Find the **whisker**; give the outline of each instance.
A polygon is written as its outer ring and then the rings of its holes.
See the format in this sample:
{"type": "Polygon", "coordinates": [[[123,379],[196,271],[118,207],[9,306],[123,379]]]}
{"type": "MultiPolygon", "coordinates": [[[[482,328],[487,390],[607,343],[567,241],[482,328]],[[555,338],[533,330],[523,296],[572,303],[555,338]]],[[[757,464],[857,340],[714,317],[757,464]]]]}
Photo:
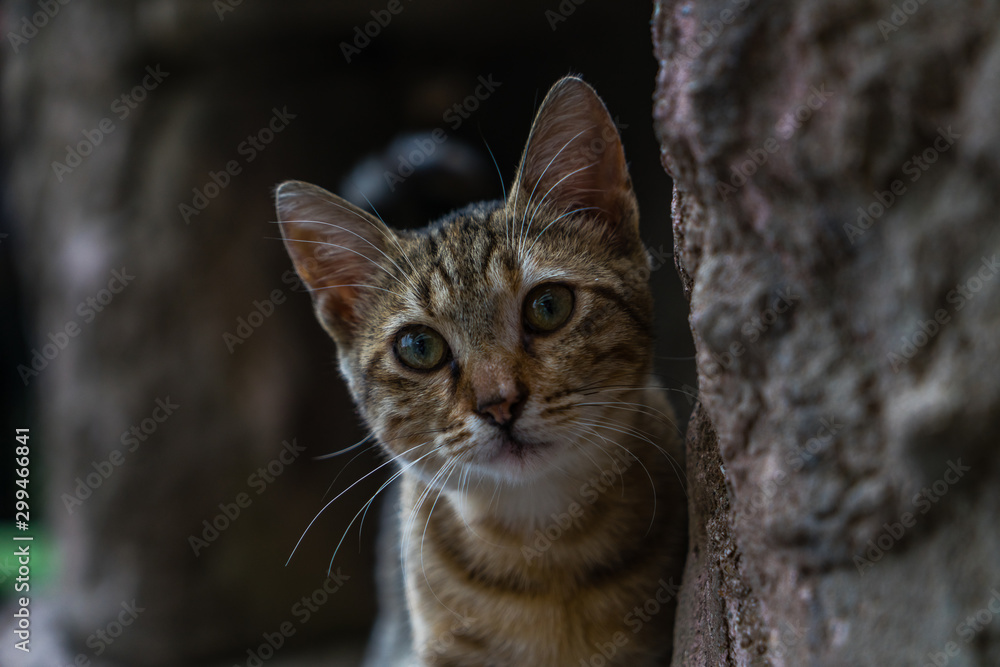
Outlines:
{"type": "Polygon", "coordinates": [[[385,229],[385,231],[379,230],[388,241],[394,245],[414,273],[416,273],[417,269],[410,260],[407,254],[399,243],[398,237],[396,236],[369,199],[359,187],[358,192],[365,200],[385,229]]]}
{"type": "Polygon", "coordinates": [[[661,411],[641,403],[617,401],[604,401],[602,402],[584,402],[571,404],[577,406],[606,406],[618,409],[625,409],[654,418],[666,424],[675,425],[673,421],[666,414],[661,411]]]}
{"type": "MultiPolygon", "coordinates": [[[[377,231],[385,238],[396,245],[400,252],[405,256],[398,244],[398,240],[364,194],[359,187],[359,192],[365,199],[375,212],[384,229],[380,229],[378,226],[373,224],[369,218],[337,202],[325,197],[322,198],[326,203],[347,212],[373,227],[377,231]]],[[[335,227],[353,234],[367,243],[371,246],[393,264],[396,268],[410,283],[411,288],[416,288],[411,278],[384,252],[368,240],[352,231],[331,223],[327,223],[322,221],[312,221],[301,220],[293,222],[311,222],[328,225],[335,227]]]]}
{"type": "Polygon", "coordinates": [[[375,434],[368,434],[365,438],[350,446],[340,450],[326,454],[314,457],[312,460],[316,461],[330,459],[350,452],[372,439],[375,434]]]}
{"type": "MultiPolygon", "coordinates": [[[[429,429],[425,430],[402,434],[396,437],[381,441],[382,446],[390,443],[405,439],[438,433],[443,429],[429,429]]],[[[327,490],[323,496],[324,499],[336,483],[339,478],[355,460],[366,452],[378,446],[377,442],[371,446],[366,448],[357,454],[346,464],[341,469],[334,478],[327,490]]],[[[326,455],[317,458],[323,459],[332,455],[326,455]]]]}
{"type": "MultiPolygon", "coordinates": [[[[682,474],[680,463],[673,458],[669,453],[660,446],[648,438],[638,433],[634,432],[630,433],[615,426],[608,422],[599,422],[595,421],[589,422],[581,422],[586,423],[596,428],[602,428],[614,431],[637,438],[646,442],[655,448],[666,458],[677,478],[683,493],[687,498],[686,484],[682,474]]],[[[619,446],[618,443],[613,443],[619,446]]]]}
{"type": "MultiPolygon", "coordinates": [[[[490,155],[499,177],[503,196],[503,201],[507,202],[507,195],[506,188],[503,176],[496,159],[489,145],[484,136],[481,135],[488,152],[490,155]]],[[[508,234],[508,242],[512,242],[512,226],[511,228],[507,228],[508,234]]],[[[505,220],[505,228],[508,226],[505,220]]]]}
{"type": "Polygon", "coordinates": [[[458,459],[452,459],[443,469],[450,469],[447,476],[442,483],[438,491],[438,493],[429,511],[421,539],[419,550],[422,574],[427,585],[428,589],[441,605],[450,611],[457,617],[462,617],[445,604],[441,600],[432,587],[427,576],[424,555],[424,546],[427,530],[434,510],[451,476],[458,464],[458,459]]]}
{"type": "Polygon", "coordinates": [[[416,462],[412,462],[400,467],[387,481],[382,484],[379,488],[354,516],[346,527],[342,536],[335,548],[328,567],[327,576],[332,570],[332,566],[343,542],[346,538],[351,526],[360,514],[362,516],[362,520],[359,525],[359,539],[365,516],[369,508],[379,493],[389,486],[391,483],[416,464],[416,462]]]}
{"type": "Polygon", "coordinates": [[[347,462],[335,476],[320,500],[322,502],[334,487],[339,478],[355,460],[366,453],[377,447],[377,444],[373,444],[359,452],[347,462]]]}
{"type": "Polygon", "coordinates": [[[335,549],[328,568],[328,576],[332,569],[332,565],[341,546],[355,520],[363,513],[366,515],[368,509],[378,494],[396,479],[423,459],[442,448],[444,446],[439,446],[427,452],[412,462],[408,462],[393,474],[390,479],[383,483],[375,493],[354,516],[349,523],[335,549]]]}
{"type": "MultiPolygon", "coordinates": [[[[652,476],[648,469],[641,459],[634,453],[630,450],[612,439],[605,440],[618,447],[630,455],[642,467],[648,478],[653,497],[653,505],[650,523],[647,529],[646,536],[651,531],[654,524],[657,508],[657,497],[656,486],[652,476]]],[[[622,475],[623,493],[625,481],[622,475]]]]}
{"type": "Polygon", "coordinates": [[[408,449],[384,462],[357,480],[328,502],[314,517],[303,532],[286,561],[285,565],[287,566],[305,536],[322,513],[331,506],[334,502],[345,494],[352,488],[382,468],[392,463],[404,455],[429,443],[425,442],[408,449]]]}
{"type": "MultiPolygon", "coordinates": [[[[407,552],[406,546],[409,542],[412,535],[413,528],[418,517],[418,514],[425,500],[433,490],[435,481],[451,466],[451,460],[446,460],[426,485],[415,503],[406,523],[403,533],[404,547],[401,551],[401,559],[405,559],[405,555],[407,552]]],[[[405,567],[405,563],[401,560],[401,566],[405,567]]]]}
{"type": "Polygon", "coordinates": [[[363,284],[341,284],[339,285],[334,285],[317,288],[310,288],[307,290],[311,293],[321,291],[327,289],[333,289],[343,287],[361,287],[379,290],[395,295],[403,301],[407,298],[397,292],[387,289],[371,285],[363,284]]]}
{"type": "MultiPolygon", "coordinates": [[[[593,445],[596,449],[607,457],[613,466],[616,460],[603,448],[585,435],[584,427],[571,422],[565,425],[577,438],[581,438],[593,445]]],[[[582,444],[571,438],[567,438],[567,442],[577,447],[594,465],[595,470],[602,471],[604,470],[582,444]]],[[[604,437],[599,434],[594,434],[598,437],[606,441],[604,437]]]]}
{"type": "MultiPolygon", "coordinates": [[[[315,220],[290,220],[288,221],[280,221],[279,224],[298,223],[310,223],[333,227],[353,235],[365,242],[386,259],[407,281],[411,289],[415,290],[416,286],[410,275],[403,271],[395,261],[379,247],[364,237],[351,230],[336,224],[315,220]]],[[[315,241],[307,239],[288,239],[293,242],[310,243],[340,248],[346,250],[364,258],[383,271],[403,286],[402,280],[383,266],[366,255],[351,248],[326,241],[315,241]]]]}

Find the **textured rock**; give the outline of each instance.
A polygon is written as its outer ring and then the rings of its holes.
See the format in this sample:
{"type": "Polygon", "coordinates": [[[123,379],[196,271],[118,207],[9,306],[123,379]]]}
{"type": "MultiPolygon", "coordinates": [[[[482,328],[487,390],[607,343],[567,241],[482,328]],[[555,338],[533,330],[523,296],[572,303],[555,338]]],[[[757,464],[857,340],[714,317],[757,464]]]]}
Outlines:
{"type": "Polygon", "coordinates": [[[1000,264],[1000,230],[997,225],[1000,172],[1000,7],[971,2],[944,3],[819,1],[809,3],[708,0],[657,3],[653,33],[660,66],[654,116],[665,168],[675,180],[674,222],[677,266],[690,298],[702,405],[689,428],[689,465],[692,493],[692,544],[676,635],[674,664],[1000,664],[1000,484],[996,446],[1000,430],[1000,264]]]}

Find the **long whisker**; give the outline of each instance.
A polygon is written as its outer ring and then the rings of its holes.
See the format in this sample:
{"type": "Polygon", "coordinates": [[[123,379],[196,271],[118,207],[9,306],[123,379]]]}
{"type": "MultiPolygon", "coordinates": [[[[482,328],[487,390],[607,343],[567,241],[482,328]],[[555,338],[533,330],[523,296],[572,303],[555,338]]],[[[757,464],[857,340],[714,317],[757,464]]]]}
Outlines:
{"type": "MultiPolygon", "coordinates": [[[[287,239],[288,241],[296,243],[307,243],[319,245],[339,248],[363,258],[377,268],[385,273],[394,280],[396,280],[400,285],[405,287],[400,279],[386,268],[366,255],[351,248],[345,246],[324,241],[311,240],[307,239],[287,239]]],[[[330,224],[317,221],[302,221],[305,222],[316,222],[320,224],[330,224]]]]}
{"type": "Polygon", "coordinates": [[[627,411],[645,415],[662,423],[677,428],[677,423],[667,415],[661,411],[644,404],[620,401],[605,401],[601,402],[584,402],[572,404],[574,406],[605,406],[611,409],[615,409],[627,411]]]}
{"type": "Polygon", "coordinates": [[[338,285],[333,285],[317,288],[308,288],[309,293],[317,292],[328,289],[332,289],[344,287],[355,287],[368,288],[386,292],[394,295],[405,301],[406,297],[392,290],[387,289],[371,285],[363,284],[340,284],[338,285]]]}
{"type": "Polygon", "coordinates": [[[406,454],[429,443],[425,442],[408,449],[384,462],[357,480],[328,502],[314,517],[303,532],[286,561],[286,567],[307,533],[322,514],[338,499],[355,486],[382,468],[392,463],[406,454]]]}
{"type": "Polygon", "coordinates": [[[321,498],[321,502],[334,487],[337,481],[340,477],[348,468],[351,464],[366,453],[370,451],[378,445],[372,444],[356,454],[345,464],[335,476],[321,498]]]}
{"type": "MultiPolygon", "coordinates": [[[[563,426],[573,434],[575,434],[575,438],[567,438],[567,442],[576,447],[594,464],[594,469],[600,471],[604,470],[593,457],[587,449],[581,443],[577,442],[576,438],[580,438],[593,445],[595,449],[606,456],[613,467],[615,460],[611,454],[584,434],[593,430],[585,431],[583,427],[574,423],[570,423],[563,426]]],[[[606,441],[604,437],[599,434],[594,434],[598,437],[606,441]]]]}
{"type": "MultiPolygon", "coordinates": [[[[409,543],[412,534],[412,530],[418,516],[419,511],[426,499],[434,488],[435,483],[449,468],[453,460],[446,460],[444,464],[439,469],[427,484],[417,499],[405,525],[404,533],[404,543],[409,543]]],[[[407,551],[405,547],[401,552],[401,558],[405,558],[407,551]]],[[[401,561],[401,566],[406,565],[401,561]]]]}
{"type": "Polygon", "coordinates": [[[385,229],[385,231],[379,230],[388,241],[393,244],[400,253],[415,274],[417,271],[410,259],[399,243],[398,237],[391,231],[391,229],[365,194],[359,187],[358,192],[365,200],[385,229]]]}
{"type": "Polygon", "coordinates": [[[370,434],[356,443],[343,449],[337,451],[322,455],[312,458],[316,461],[330,459],[350,452],[372,439],[375,434],[370,434]]]}
{"type": "MultiPolygon", "coordinates": [[[[335,228],[355,236],[365,242],[386,259],[407,281],[412,290],[417,288],[411,276],[407,273],[386,253],[368,239],[345,227],[331,223],[315,220],[289,220],[287,221],[279,221],[279,224],[298,223],[305,223],[318,224],[335,228]]],[[[326,241],[314,241],[307,239],[288,239],[295,242],[307,242],[341,248],[363,257],[382,270],[402,285],[400,278],[364,254],[343,246],[326,241]]]]}
{"type": "Polygon", "coordinates": [[[362,515],[362,520],[359,525],[359,538],[365,517],[369,508],[377,496],[394,481],[415,464],[415,462],[403,464],[400,469],[394,472],[387,481],[382,484],[379,488],[354,516],[349,523],[335,548],[328,567],[328,577],[332,567],[333,563],[340,548],[355,520],[357,520],[359,515],[362,515]]]}
{"type": "Polygon", "coordinates": [[[419,550],[422,574],[427,585],[428,589],[441,604],[455,615],[460,617],[456,612],[446,605],[441,600],[433,589],[427,576],[424,555],[424,546],[427,530],[434,510],[451,476],[458,464],[458,459],[453,459],[445,467],[445,469],[451,468],[443,482],[442,482],[434,501],[428,513],[421,539],[419,550]]]}
{"type": "Polygon", "coordinates": [[[396,479],[423,459],[442,448],[442,445],[427,452],[412,462],[408,462],[398,470],[385,482],[380,487],[375,493],[354,516],[349,523],[335,549],[328,568],[328,575],[332,569],[332,565],[338,551],[354,522],[362,513],[367,514],[368,509],[379,493],[396,479]]]}
{"type": "MultiPolygon", "coordinates": [[[[624,430],[612,425],[606,419],[604,422],[596,421],[591,421],[585,422],[581,419],[579,423],[584,423],[594,427],[606,429],[614,431],[637,438],[646,442],[655,448],[663,455],[670,465],[677,478],[685,497],[687,497],[686,486],[682,473],[680,464],[665,450],[660,446],[640,433],[630,432],[634,429],[628,429],[624,430]]],[[[622,446],[612,440],[608,440],[618,446],[622,446]]]]}
{"type": "MultiPolygon", "coordinates": [[[[653,497],[653,504],[651,518],[646,534],[648,535],[654,524],[657,508],[657,499],[656,486],[652,476],[648,469],[641,459],[627,448],[612,439],[606,439],[607,442],[621,449],[630,455],[642,467],[648,478],[653,497]]],[[[622,477],[623,490],[624,488],[624,478],[622,477]]],[[[594,431],[595,435],[599,435],[594,431]]]]}
{"type": "MultiPolygon", "coordinates": [[[[487,150],[490,155],[499,177],[503,196],[503,201],[507,202],[507,195],[506,188],[502,173],[500,169],[494,154],[484,136],[482,137],[487,150]]],[[[512,242],[512,226],[508,227],[505,220],[505,228],[507,228],[508,234],[508,242],[512,242]]]]}
{"type": "Polygon", "coordinates": [[[576,393],[587,395],[598,393],[619,391],[640,390],[654,388],[669,392],[675,392],[694,400],[698,400],[698,395],[681,389],[666,387],[662,387],[654,384],[646,385],[611,385],[601,386],[597,383],[590,385],[585,385],[566,392],[567,394],[576,393]]]}
{"type": "MultiPolygon", "coordinates": [[[[425,430],[402,434],[396,437],[381,441],[382,446],[396,441],[437,433],[442,429],[429,429],[425,430]]],[[[344,465],[334,478],[323,496],[325,498],[336,483],[339,478],[355,460],[366,452],[378,446],[377,443],[364,449],[353,457],[348,463],[344,465]]],[[[332,455],[326,455],[317,458],[321,459],[332,455]]]]}
{"type": "MultiPolygon", "coordinates": [[[[345,211],[373,227],[377,231],[386,239],[396,245],[405,258],[409,261],[399,244],[396,236],[371,204],[367,197],[358,189],[360,193],[372,208],[383,228],[373,224],[369,218],[333,200],[323,197],[323,201],[330,205],[345,211]]],[[[331,223],[319,221],[294,221],[298,222],[313,222],[330,225],[351,233],[366,242],[393,264],[398,271],[406,278],[410,284],[411,288],[416,288],[410,276],[405,272],[385,253],[371,242],[352,231],[331,223]]],[[[411,262],[411,269],[414,267],[411,262]]]]}

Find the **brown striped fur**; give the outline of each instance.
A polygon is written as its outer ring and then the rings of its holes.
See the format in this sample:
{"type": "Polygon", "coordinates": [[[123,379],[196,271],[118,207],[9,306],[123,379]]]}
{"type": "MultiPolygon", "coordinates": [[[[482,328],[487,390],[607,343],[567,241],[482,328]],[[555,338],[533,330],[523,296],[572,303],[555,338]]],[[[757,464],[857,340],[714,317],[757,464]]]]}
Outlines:
{"type": "Polygon", "coordinates": [[[322,189],[300,182],[283,183],[277,194],[278,219],[297,270],[312,291],[318,318],[337,343],[340,367],[363,418],[385,449],[402,466],[404,579],[413,632],[413,665],[496,666],[660,665],[669,663],[675,587],[679,582],[686,531],[680,448],[670,406],[651,379],[652,309],[647,256],[638,234],[638,211],[616,129],[598,96],[581,80],[568,76],[554,86],[539,109],[514,186],[506,200],[470,206],[420,231],[392,231],[379,220],[322,189]],[[570,288],[575,303],[566,324],[551,333],[535,334],[523,323],[524,300],[530,289],[549,282],[570,288]],[[418,371],[404,365],[393,350],[399,330],[416,323],[440,332],[451,350],[451,360],[436,371],[418,371]],[[516,416],[504,424],[483,412],[498,400],[516,416]]]}

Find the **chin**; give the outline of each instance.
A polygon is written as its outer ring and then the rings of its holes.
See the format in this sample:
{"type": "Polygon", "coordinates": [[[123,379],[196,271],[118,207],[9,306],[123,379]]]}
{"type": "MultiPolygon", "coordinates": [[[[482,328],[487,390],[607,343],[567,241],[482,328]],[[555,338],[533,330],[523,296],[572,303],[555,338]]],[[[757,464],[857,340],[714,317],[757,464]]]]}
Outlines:
{"type": "Polygon", "coordinates": [[[516,434],[501,433],[496,435],[480,446],[481,455],[469,464],[469,468],[480,477],[517,486],[534,483],[558,471],[562,448],[548,442],[528,440],[516,434]]]}

